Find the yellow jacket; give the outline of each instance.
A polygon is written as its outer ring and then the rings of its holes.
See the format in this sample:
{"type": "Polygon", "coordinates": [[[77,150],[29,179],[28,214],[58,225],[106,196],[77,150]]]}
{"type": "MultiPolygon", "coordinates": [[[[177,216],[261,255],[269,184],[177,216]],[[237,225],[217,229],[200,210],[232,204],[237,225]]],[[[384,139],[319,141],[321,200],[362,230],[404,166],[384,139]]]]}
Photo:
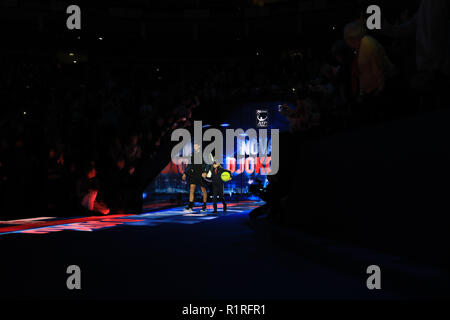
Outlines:
{"type": "Polygon", "coordinates": [[[376,91],[383,90],[385,85],[385,81],[395,73],[395,67],[391,62],[386,53],[382,45],[377,40],[367,34],[362,39],[358,54],[358,64],[360,84],[360,90],[361,94],[371,93],[376,91]]]}

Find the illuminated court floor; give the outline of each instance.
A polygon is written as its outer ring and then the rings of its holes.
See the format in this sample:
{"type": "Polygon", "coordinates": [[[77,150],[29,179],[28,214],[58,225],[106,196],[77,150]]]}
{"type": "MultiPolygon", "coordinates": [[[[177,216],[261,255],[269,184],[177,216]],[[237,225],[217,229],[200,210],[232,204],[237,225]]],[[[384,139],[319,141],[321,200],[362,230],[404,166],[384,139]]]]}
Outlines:
{"type": "Polygon", "coordinates": [[[74,231],[91,232],[121,226],[157,226],[166,223],[184,224],[189,225],[203,222],[234,214],[247,214],[252,210],[262,205],[264,203],[247,201],[249,202],[229,203],[227,213],[223,213],[221,204],[218,206],[219,216],[211,215],[212,207],[210,204],[206,213],[199,213],[200,208],[196,208],[195,212],[191,214],[187,214],[182,207],[175,208],[136,215],[126,215],[128,214],[100,216],[67,218],[63,219],[51,217],[43,217],[4,221],[0,221],[0,235],[4,235],[16,233],[29,234],[44,234],[63,231],[74,231]]]}
{"type": "MultiPolygon", "coordinates": [[[[305,243],[301,248],[294,249],[274,241],[271,228],[249,221],[248,212],[262,204],[257,202],[241,202],[230,205],[227,214],[219,217],[203,215],[186,215],[181,207],[136,215],[116,215],[97,217],[81,217],[62,219],[48,217],[0,222],[0,245],[2,252],[0,267],[0,298],[51,299],[133,299],[170,300],[223,300],[234,301],[242,299],[252,300],[329,299],[396,299],[412,295],[416,292],[398,292],[394,286],[389,285],[397,280],[385,272],[382,292],[370,292],[366,286],[366,263],[350,259],[342,268],[343,257],[327,256],[333,246],[318,244],[326,254],[319,255],[305,243]],[[80,266],[82,277],[82,288],[79,292],[67,290],[67,268],[73,265],[80,266]]],[[[360,254],[356,251],[352,251],[353,257],[360,254]]]]}

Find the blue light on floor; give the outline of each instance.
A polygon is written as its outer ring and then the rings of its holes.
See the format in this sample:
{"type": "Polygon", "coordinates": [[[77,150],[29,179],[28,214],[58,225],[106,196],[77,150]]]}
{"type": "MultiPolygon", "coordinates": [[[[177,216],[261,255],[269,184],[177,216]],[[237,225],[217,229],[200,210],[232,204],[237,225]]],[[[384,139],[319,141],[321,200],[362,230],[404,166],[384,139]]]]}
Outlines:
{"type": "MultiPolygon", "coordinates": [[[[252,210],[264,204],[256,198],[254,202],[247,201],[239,202],[228,202],[228,212],[219,217],[210,215],[213,209],[212,205],[208,205],[208,213],[200,213],[200,207],[196,207],[193,213],[186,213],[183,207],[177,207],[144,214],[130,215],[112,215],[96,217],[85,217],[57,220],[53,218],[39,218],[39,222],[33,219],[28,223],[15,225],[7,224],[4,227],[0,222],[0,236],[8,234],[19,233],[36,235],[67,231],[92,232],[107,229],[112,229],[119,226],[124,227],[128,226],[153,227],[164,224],[173,224],[192,225],[222,218],[232,215],[248,215],[252,210]]],[[[219,206],[219,212],[221,207],[219,206]]]]}

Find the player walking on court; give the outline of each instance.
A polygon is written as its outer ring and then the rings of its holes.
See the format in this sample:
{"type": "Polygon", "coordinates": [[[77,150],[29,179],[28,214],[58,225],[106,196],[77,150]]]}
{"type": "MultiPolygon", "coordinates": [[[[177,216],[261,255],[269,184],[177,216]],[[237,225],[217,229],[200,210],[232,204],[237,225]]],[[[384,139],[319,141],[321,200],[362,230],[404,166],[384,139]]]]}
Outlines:
{"type": "Polygon", "coordinates": [[[186,181],[188,177],[189,179],[190,190],[189,195],[189,203],[185,210],[190,213],[192,213],[194,207],[195,193],[197,186],[200,186],[202,192],[203,200],[203,204],[201,212],[206,212],[207,208],[207,194],[206,187],[207,185],[205,179],[207,175],[207,166],[204,162],[202,157],[202,164],[195,164],[194,160],[195,158],[195,154],[201,153],[201,148],[199,144],[194,144],[194,154],[192,155],[191,162],[187,167],[182,177],[182,181],[186,181]]]}

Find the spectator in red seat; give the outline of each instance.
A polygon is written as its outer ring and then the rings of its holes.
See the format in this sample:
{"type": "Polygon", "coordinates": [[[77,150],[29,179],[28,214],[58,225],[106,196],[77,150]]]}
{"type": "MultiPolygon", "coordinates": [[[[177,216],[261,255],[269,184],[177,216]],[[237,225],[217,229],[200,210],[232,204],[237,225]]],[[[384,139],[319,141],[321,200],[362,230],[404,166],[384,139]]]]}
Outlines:
{"type": "Polygon", "coordinates": [[[84,178],[79,182],[78,189],[78,193],[81,200],[81,206],[87,210],[91,212],[100,213],[106,215],[110,212],[109,208],[102,202],[98,200],[99,186],[96,178],[97,174],[95,167],[89,167],[84,178]]]}

